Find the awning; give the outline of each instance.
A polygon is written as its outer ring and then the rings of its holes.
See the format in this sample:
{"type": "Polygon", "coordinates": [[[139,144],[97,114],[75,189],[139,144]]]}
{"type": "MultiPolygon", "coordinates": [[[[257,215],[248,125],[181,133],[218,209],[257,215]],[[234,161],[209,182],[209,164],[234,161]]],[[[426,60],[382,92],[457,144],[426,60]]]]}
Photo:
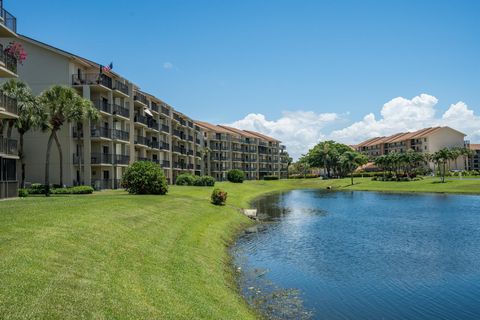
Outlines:
{"type": "Polygon", "coordinates": [[[153,115],[149,108],[144,108],[144,112],[148,115],[152,117],[153,117],[153,115]]]}

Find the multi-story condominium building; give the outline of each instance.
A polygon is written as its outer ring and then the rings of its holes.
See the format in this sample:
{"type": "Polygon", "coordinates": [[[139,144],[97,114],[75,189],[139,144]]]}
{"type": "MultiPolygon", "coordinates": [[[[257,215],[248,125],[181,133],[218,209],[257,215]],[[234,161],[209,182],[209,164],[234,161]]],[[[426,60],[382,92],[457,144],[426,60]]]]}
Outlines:
{"type": "Polygon", "coordinates": [[[205,161],[205,171],[216,179],[220,181],[226,180],[228,171],[232,169],[238,169],[244,171],[247,179],[251,180],[260,179],[267,175],[275,175],[281,177],[285,177],[287,173],[286,168],[281,161],[281,152],[284,148],[279,146],[279,141],[256,132],[241,130],[227,126],[221,125],[213,125],[205,122],[197,121],[196,124],[203,129],[206,148],[205,161]]]}
{"type": "MultiPolygon", "coordinates": [[[[19,36],[20,41],[29,52],[29,63],[19,67],[19,77],[29,85],[35,94],[39,94],[53,85],[59,84],[75,88],[80,95],[87,99],[91,100],[100,113],[100,120],[93,122],[87,121],[81,124],[73,123],[66,124],[59,133],[59,139],[63,148],[64,158],[63,163],[64,183],[68,185],[81,184],[91,185],[98,189],[117,188],[120,180],[127,166],[137,160],[152,161],[162,166],[169,181],[174,181],[177,175],[182,172],[201,173],[201,148],[203,136],[190,118],[180,113],[158,98],[141,90],[137,85],[99,64],[24,36],[19,36]]],[[[47,134],[36,131],[25,136],[25,141],[27,172],[27,181],[36,182],[43,182],[47,134]]],[[[59,158],[53,154],[51,158],[51,181],[58,181],[59,158]]]]}
{"type": "Polygon", "coordinates": [[[480,170],[480,144],[473,144],[467,143],[466,146],[471,150],[472,154],[468,158],[466,161],[466,169],[469,170],[480,170]]]}
{"type": "MultiPolygon", "coordinates": [[[[465,134],[449,127],[434,127],[423,129],[413,132],[398,133],[390,136],[378,137],[367,140],[355,146],[356,150],[365,154],[372,158],[394,152],[402,153],[411,150],[424,153],[433,153],[445,147],[464,147],[464,142],[465,134]]],[[[464,169],[459,167],[458,169],[464,169]]]]}
{"type": "MultiPolygon", "coordinates": [[[[18,191],[17,168],[18,156],[17,141],[7,134],[8,122],[18,118],[18,111],[16,102],[0,93],[0,120],[4,124],[1,129],[0,134],[0,199],[4,198],[17,196],[18,191]]],[[[0,43],[0,78],[4,79],[17,77],[17,58],[6,49],[9,44],[6,41],[5,45],[0,43]]],[[[17,38],[16,29],[16,18],[12,15],[4,8],[2,0],[0,0],[0,38],[4,41],[7,37],[11,41],[17,38]]]]}

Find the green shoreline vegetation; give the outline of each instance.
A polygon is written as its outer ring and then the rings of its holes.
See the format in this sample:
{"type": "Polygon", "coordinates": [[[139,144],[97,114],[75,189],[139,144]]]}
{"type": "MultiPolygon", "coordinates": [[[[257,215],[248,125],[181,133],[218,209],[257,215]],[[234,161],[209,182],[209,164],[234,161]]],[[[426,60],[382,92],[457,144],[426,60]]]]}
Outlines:
{"type": "Polygon", "coordinates": [[[249,181],[239,184],[224,182],[215,185],[228,192],[227,206],[215,206],[210,203],[211,187],[172,186],[166,196],[144,195],[130,195],[123,191],[107,191],[86,195],[54,195],[50,198],[30,197],[0,202],[0,313],[3,319],[36,318],[60,319],[87,318],[110,319],[143,318],[172,319],[256,319],[257,315],[242,298],[238,291],[228,249],[238,233],[253,222],[238,212],[237,208],[247,208],[253,199],[264,194],[295,189],[316,188],[325,189],[330,186],[335,190],[363,190],[397,192],[435,192],[480,194],[480,180],[455,180],[439,183],[437,178],[406,182],[391,182],[373,181],[369,178],[355,178],[355,184],[351,187],[349,178],[337,180],[301,179],[270,181],[249,181]]]}

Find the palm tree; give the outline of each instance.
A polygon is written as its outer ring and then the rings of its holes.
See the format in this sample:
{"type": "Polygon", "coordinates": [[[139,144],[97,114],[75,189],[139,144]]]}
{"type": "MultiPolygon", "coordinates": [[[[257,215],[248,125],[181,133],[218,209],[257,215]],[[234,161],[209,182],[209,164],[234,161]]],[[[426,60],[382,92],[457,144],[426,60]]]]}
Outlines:
{"type": "Polygon", "coordinates": [[[63,155],[61,145],[58,138],[57,133],[65,123],[76,122],[87,120],[95,120],[99,117],[98,113],[90,101],[85,99],[78,95],[74,89],[65,86],[55,85],[41,94],[39,100],[45,110],[47,118],[47,124],[44,129],[50,131],[46,152],[45,175],[45,186],[47,190],[46,194],[49,195],[49,169],[51,149],[54,140],[58,149],[60,161],[60,185],[63,185],[63,155]]]}
{"type": "Polygon", "coordinates": [[[355,184],[354,183],[353,178],[353,171],[358,168],[358,167],[367,163],[368,162],[368,158],[364,155],[360,153],[353,151],[345,151],[340,157],[340,162],[342,167],[346,172],[350,173],[351,181],[351,185],[355,184]]]}
{"type": "Polygon", "coordinates": [[[448,161],[452,158],[452,151],[447,148],[443,148],[438,151],[434,153],[432,158],[437,165],[440,171],[441,177],[441,182],[444,183],[445,181],[446,165],[448,161]]]}
{"type": "MultiPolygon", "coordinates": [[[[202,150],[201,151],[202,159],[204,159],[204,163],[209,163],[208,158],[209,154],[211,153],[211,149],[208,147],[204,147],[200,149],[202,150]]],[[[204,168],[204,175],[208,175],[207,169],[205,165],[204,168]]]]}
{"type": "MultiPolygon", "coordinates": [[[[0,91],[6,96],[16,100],[18,109],[18,118],[14,120],[14,125],[19,134],[19,155],[21,166],[21,188],[25,188],[25,181],[26,169],[24,147],[24,134],[30,130],[41,127],[45,119],[43,110],[40,104],[36,102],[36,100],[29,87],[24,82],[12,79],[1,85],[0,91]]],[[[11,131],[10,133],[7,135],[11,135],[11,131]]]]}

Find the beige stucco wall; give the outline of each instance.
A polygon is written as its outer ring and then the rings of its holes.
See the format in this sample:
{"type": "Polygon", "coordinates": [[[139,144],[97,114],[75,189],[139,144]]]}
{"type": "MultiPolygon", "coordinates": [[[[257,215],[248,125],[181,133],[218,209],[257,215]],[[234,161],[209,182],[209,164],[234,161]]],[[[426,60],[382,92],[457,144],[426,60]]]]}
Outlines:
{"type": "MultiPolygon", "coordinates": [[[[427,137],[427,148],[426,152],[433,153],[443,148],[464,147],[464,141],[465,135],[457,131],[447,127],[442,128],[431,135],[427,137]]],[[[451,165],[451,169],[456,169],[463,170],[465,167],[464,162],[466,162],[459,157],[457,164],[453,163],[451,165]]]]}

